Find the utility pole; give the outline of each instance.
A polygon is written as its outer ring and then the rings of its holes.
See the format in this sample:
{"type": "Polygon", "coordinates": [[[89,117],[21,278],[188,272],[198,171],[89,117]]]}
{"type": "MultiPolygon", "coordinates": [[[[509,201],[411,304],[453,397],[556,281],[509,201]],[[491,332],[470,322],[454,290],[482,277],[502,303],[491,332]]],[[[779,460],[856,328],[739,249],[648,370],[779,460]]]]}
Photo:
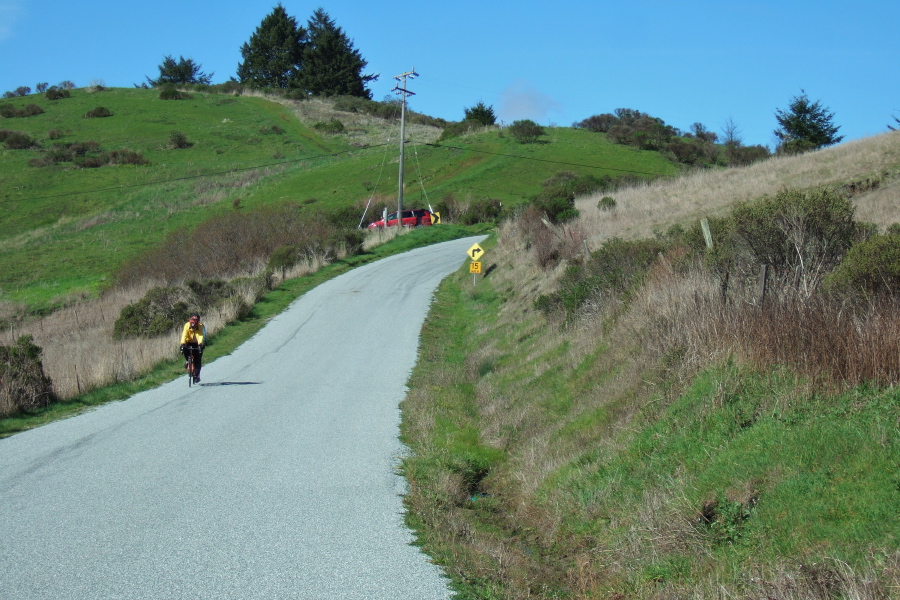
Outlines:
{"type": "Polygon", "coordinates": [[[398,223],[398,227],[402,226],[403,197],[404,189],[404,167],[405,145],[405,113],[407,96],[415,94],[406,89],[407,78],[414,78],[418,76],[413,67],[410,71],[394,77],[399,83],[391,90],[396,92],[402,96],[401,111],[400,148],[399,175],[398,210],[397,215],[398,223]],[[399,85],[402,81],[402,87],[399,85]]]}

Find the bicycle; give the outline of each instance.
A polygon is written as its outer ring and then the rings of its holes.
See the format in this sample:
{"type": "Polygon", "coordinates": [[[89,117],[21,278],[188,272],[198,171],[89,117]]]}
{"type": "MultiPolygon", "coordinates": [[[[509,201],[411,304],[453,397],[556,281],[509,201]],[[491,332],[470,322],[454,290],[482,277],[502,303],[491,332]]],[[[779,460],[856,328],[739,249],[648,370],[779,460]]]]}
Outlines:
{"type": "Polygon", "coordinates": [[[198,346],[186,346],[185,349],[187,350],[185,368],[188,375],[188,384],[190,388],[195,383],[194,366],[194,360],[195,354],[202,354],[202,349],[198,346]]]}

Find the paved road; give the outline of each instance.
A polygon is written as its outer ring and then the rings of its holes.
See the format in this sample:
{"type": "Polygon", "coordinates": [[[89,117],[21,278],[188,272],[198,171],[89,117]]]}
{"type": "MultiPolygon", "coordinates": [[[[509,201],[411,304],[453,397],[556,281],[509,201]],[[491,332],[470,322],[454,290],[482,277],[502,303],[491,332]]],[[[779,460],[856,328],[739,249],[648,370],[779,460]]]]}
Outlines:
{"type": "Polygon", "coordinates": [[[412,535],[403,525],[401,495],[405,481],[395,473],[402,447],[398,440],[399,406],[415,357],[419,332],[437,283],[464,262],[466,249],[480,239],[468,238],[417,250],[356,269],[311,291],[235,352],[204,367],[202,385],[188,390],[185,378],[120,402],[0,441],[0,597],[15,599],[277,599],[426,599],[451,597],[441,572],[411,543],[412,535]]]}

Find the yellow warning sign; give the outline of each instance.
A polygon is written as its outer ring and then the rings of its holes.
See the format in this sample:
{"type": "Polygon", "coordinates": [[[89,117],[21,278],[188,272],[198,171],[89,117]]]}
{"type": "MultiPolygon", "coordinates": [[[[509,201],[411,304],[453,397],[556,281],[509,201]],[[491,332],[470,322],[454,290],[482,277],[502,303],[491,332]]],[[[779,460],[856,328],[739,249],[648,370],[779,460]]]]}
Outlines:
{"type": "Polygon", "coordinates": [[[484,253],[484,251],[477,243],[470,247],[467,253],[470,259],[474,261],[478,261],[484,253]]]}
{"type": "Polygon", "coordinates": [[[470,273],[477,274],[481,273],[481,262],[479,261],[472,261],[470,264],[470,273]]]}

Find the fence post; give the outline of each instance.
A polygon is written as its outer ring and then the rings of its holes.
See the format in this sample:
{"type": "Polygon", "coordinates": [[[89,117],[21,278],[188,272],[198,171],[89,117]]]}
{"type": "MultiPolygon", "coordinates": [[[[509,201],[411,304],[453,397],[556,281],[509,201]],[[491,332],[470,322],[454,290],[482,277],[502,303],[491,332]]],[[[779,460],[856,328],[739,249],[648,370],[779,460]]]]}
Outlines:
{"type": "Polygon", "coordinates": [[[713,250],[713,241],[710,228],[708,218],[703,218],[705,219],[701,219],[700,223],[706,245],[709,250],[713,250]]]}

